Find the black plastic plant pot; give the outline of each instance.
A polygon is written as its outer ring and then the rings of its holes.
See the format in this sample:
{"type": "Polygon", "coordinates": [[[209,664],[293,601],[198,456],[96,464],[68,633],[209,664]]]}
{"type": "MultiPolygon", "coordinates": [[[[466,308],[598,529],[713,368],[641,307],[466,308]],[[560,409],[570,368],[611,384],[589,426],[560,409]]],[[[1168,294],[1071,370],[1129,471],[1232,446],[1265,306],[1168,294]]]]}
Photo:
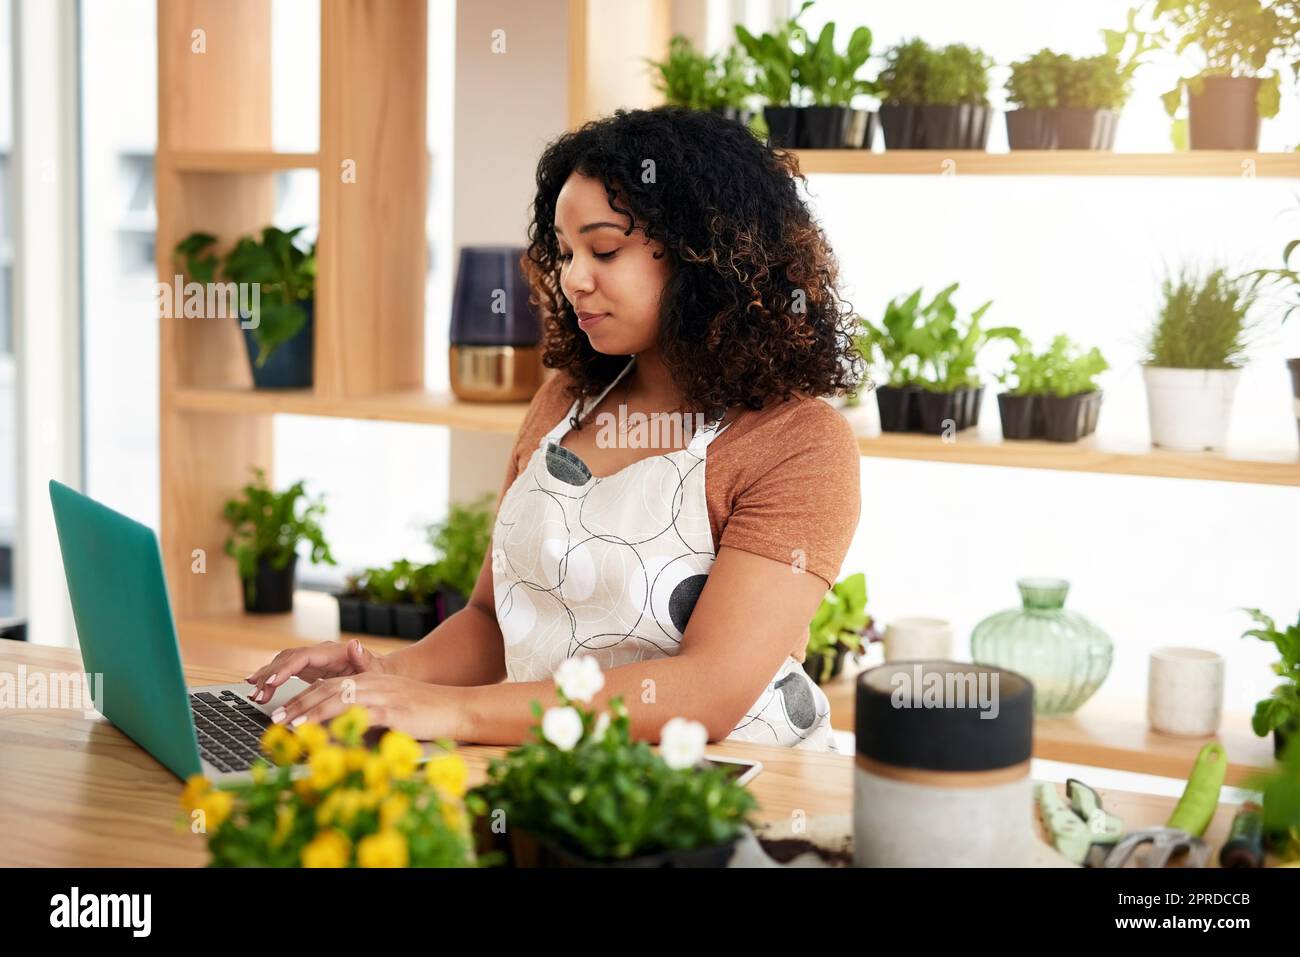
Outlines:
{"type": "Polygon", "coordinates": [[[1116,115],[1113,111],[1064,108],[1055,110],[1056,148],[1072,150],[1109,150],[1113,148],[1116,115]]]}
{"type": "Polygon", "coordinates": [[[515,827],[510,833],[511,855],[515,867],[526,868],[724,868],[732,857],[737,841],[733,840],[725,843],[686,851],[668,851],[618,860],[597,860],[574,852],[540,836],[515,827]]]}
{"type": "Polygon", "coordinates": [[[1049,441],[1062,442],[1077,442],[1085,433],[1088,401],[1085,394],[1081,393],[1070,396],[1062,397],[1051,395],[1040,396],[1039,401],[1042,407],[1043,425],[1043,437],[1049,441]]]}
{"type": "Polygon", "coordinates": [[[1055,125],[1052,120],[1052,111],[1045,109],[1019,109],[1006,112],[1005,117],[1009,148],[1013,150],[1047,150],[1056,148],[1055,125]]]}
{"type": "Polygon", "coordinates": [[[871,150],[875,139],[875,133],[878,123],[877,113],[865,110],[856,109],[852,111],[845,148],[871,150]]]}
{"type": "Polygon", "coordinates": [[[970,390],[961,389],[953,392],[933,392],[922,389],[917,399],[920,409],[921,424],[920,432],[937,435],[947,432],[950,428],[959,432],[964,426],[964,414],[965,392],[970,390]]]}
{"type": "Polygon", "coordinates": [[[1258,150],[1261,122],[1256,99],[1261,80],[1255,77],[1236,77],[1212,76],[1203,78],[1203,90],[1198,94],[1188,90],[1189,145],[1192,150],[1230,150],[1253,151],[1258,150]]]}
{"type": "Polygon", "coordinates": [[[964,148],[975,150],[986,150],[994,113],[993,109],[989,106],[977,104],[966,105],[967,115],[964,148]]]}
{"type": "Polygon", "coordinates": [[[262,367],[257,367],[256,360],[260,350],[253,328],[243,328],[243,333],[254,384],[257,389],[287,389],[310,388],[313,383],[313,357],[314,301],[309,299],[298,302],[306,313],[306,323],[297,335],[276,347],[262,367]]]}
{"type": "Polygon", "coordinates": [[[393,606],[393,630],[397,638],[416,640],[423,638],[436,627],[438,620],[436,607],[430,604],[399,603],[393,606]]]}
{"type": "Polygon", "coordinates": [[[369,601],[365,601],[363,605],[363,619],[365,632],[372,635],[383,636],[391,636],[394,632],[394,608],[392,604],[369,601]]]}
{"type": "Polygon", "coordinates": [[[922,390],[914,386],[899,387],[887,386],[877,386],[874,390],[876,394],[881,428],[885,432],[911,432],[920,430],[920,411],[918,398],[922,390]]]}
{"type": "Polygon", "coordinates": [[[1292,377],[1294,398],[1294,408],[1297,424],[1298,434],[1300,434],[1300,357],[1286,360],[1292,377]]]}
{"type": "Polygon", "coordinates": [[[435,623],[440,623],[452,615],[466,607],[468,600],[467,596],[462,595],[459,591],[447,585],[439,585],[434,598],[437,616],[435,623]]]}
{"type": "Polygon", "coordinates": [[[965,401],[965,413],[963,421],[963,429],[978,426],[985,387],[981,385],[977,387],[968,389],[965,401]]]}
{"type": "Polygon", "coordinates": [[[919,148],[953,150],[968,148],[971,111],[969,104],[947,105],[927,105],[919,106],[920,116],[920,139],[919,148]]]}
{"type": "Polygon", "coordinates": [[[720,114],[726,118],[734,121],[745,127],[749,127],[754,115],[754,111],[734,106],[715,107],[713,111],[720,114]]]}
{"type": "Polygon", "coordinates": [[[1084,436],[1090,435],[1096,431],[1103,394],[1098,390],[1085,394],[1085,417],[1084,436]]]}
{"type": "MultiPolygon", "coordinates": [[[[823,676],[827,655],[820,653],[808,655],[803,663],[803,669],[810,679],[817,685],[823,684],[823,676]]],[[[837,645],[832,658],[830,672],[825,680],[835,680],[842,672],[848,649],[842,645],[837,645]]]]}
{"type": "Polygon", "coordinates": [[[912,105],[887,104],[881,106],[878,112],[879,122],[883,132],[886,150],[902,150],[919,148],[920,136],[919,107],[912,105]]]}
{"type": "Polygon", "coordinates": [[[840,149],[848,146],[850,125],[853,119],[853,111],[847,106],[824,106],[820,105],[801,108],[797,134],[797,142],[800,148],[817,149],[840,149]]]}
{"type": "Polygon", "coordinates": [[[770,147],[783,148],[796,148],[800,137],[800,124],[802,109],[790,106],[764,106],[764,116],[768,131],[768,139],[770,147]]]}
{"type": "Polygon", "coordinates": [[[275,569],[266,558],[259,558],[255,576],[252,582],[253,586],[251,599],[247,581],[243,583],[244,607],[246,612],[257,614],[278,614],[292,611],[295,574],[297,556],[293,555],[282,569],[275,569]]]}
{"type": "Polygon", "coordinates": [[[350,633],[364,633],[364,622],[363,613],[364,599],[356,595],[345,593],[337,593],[336,597],[339,607],[339,626],[341,632],[350,633]]]}
{"type": "Polygon", "coordinates": [[[999,411],[1003,438],[1009,440],[1027,440],[1035,438],[1041,433],[1035,428],[1037,397],[1033,395],[1016,395],[1001,392],[998,396],[999,411]]]}

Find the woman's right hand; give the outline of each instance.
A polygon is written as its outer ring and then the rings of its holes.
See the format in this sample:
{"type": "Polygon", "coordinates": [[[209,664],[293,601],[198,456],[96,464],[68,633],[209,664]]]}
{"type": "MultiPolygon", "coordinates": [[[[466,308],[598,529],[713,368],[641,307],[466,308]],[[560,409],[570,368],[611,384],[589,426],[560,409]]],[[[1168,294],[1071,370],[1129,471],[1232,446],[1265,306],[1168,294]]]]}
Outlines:
{"type": "Polygon", "coordinates": [[[355,638],[346,642],[326,641],[315,645],[285,649],[275,656],[269,663],[244,679],[255,687],[249,694],[249,699],[260,704],[270,701],[278,687],[294,675],[309,683],[322,678],[351,675],[369,671],[390,673],[394,670],[386,663],[385,656],[372,654],[355,638]]]}

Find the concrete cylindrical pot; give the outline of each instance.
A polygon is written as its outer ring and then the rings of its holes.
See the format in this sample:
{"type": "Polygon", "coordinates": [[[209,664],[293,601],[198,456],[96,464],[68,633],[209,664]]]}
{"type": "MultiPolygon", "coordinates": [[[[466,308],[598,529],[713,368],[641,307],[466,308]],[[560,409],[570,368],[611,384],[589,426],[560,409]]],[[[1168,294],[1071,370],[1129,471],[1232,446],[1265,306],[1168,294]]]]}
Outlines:
{"type": "Polygon", "coordinates": [[[893,620],[886,627],[883,638],[885,661],[912,660],[944,660],[951,657],[952,631],[950,623],[945,620],[935,618],[913,617],[893,620]]]}
{"type": "Polygon", "coordinates": [[[1178,451],[1221,451],[1225,446],[1235,392],[1241,373],[1241,369],[1181,369],[1144,366],[1143,371],[1147,394],[1152,445],[1178,451]]]}
{"type": "Polygon", "coordinates": [[[855,721],[854,818],[854,865],[864,867],[1027,867],[1032,851],[1033,788],[1029,775],[1033,731],[1032,684],[1025,678],[1007,670],[947,661],[892,662],[863,672],[857,680],[855,721]]]}
{"type": "Polygon", "coordinates": [[[1221,725],[1224,691],[1224,657],[1208,650],[1182,647],[1170,647],[1154,650],[1150,656],[1148,683],[1148,720],[1151,728],[1159,733],[1187,737],[1206,737],[1217,733],[1221,725]]]}

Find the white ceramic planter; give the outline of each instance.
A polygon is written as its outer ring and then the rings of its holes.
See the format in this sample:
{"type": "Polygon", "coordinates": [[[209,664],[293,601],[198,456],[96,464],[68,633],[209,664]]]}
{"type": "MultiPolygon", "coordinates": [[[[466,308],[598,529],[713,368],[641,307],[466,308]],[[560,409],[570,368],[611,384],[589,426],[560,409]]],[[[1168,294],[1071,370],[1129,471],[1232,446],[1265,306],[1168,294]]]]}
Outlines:
{"type": "Polygon", "coordinates": [[[1178,451],[1220,451],[1225,447],[1234,396],[1241,369],[1217,370],[1176,369],[1144,366],[1143,371],[1147,394],[1152,445],[1178,451]]]}
{"type": "Polygon", "coordinates": [[[932,618],[902,618],[889,622],[883,637],[885,661],[947,660],[952,658],[952,628],[948,621],[932,618]]]}
{"type": "Polygon", "coordinates": [[[1217,733],[1221,723],[1224,689],[1225,659],[1210,650],[1181,647],[1168,647],[1154,650],[1150,656],[1148,683],[1148,718],[1150,727],[1157,732],[1183,737],[1206,737],[1217,733]]]}

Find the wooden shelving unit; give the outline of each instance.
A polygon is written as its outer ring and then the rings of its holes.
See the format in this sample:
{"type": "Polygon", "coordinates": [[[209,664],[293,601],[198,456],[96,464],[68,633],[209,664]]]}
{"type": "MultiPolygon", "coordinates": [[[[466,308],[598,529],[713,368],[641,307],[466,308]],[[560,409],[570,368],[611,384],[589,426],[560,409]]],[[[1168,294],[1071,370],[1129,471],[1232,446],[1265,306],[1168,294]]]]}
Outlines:
{"type": "Polygon", "coordinates": [[[179,151],[165,155],[160,152],[157,158],[158,163],[178,172],[207,173],[253,173],[269,171],[305,169],[316,170],[319,166],[319,154],[245,150],[237,151],[179,151]]]}
{"type": "Polygon", "coordinates": [[[795,150],[804,173],[877,175],[884,174],[919,175],[1088,176],[1189,177],[1273,177],[1300,178],[1300,152],[1282,153],[1203,151],[1176,153],[1119,153],[1096,151],[1018,151],[1003,153],[967,150],[902,150],[875,152],[864,150],[795,150]]]}

